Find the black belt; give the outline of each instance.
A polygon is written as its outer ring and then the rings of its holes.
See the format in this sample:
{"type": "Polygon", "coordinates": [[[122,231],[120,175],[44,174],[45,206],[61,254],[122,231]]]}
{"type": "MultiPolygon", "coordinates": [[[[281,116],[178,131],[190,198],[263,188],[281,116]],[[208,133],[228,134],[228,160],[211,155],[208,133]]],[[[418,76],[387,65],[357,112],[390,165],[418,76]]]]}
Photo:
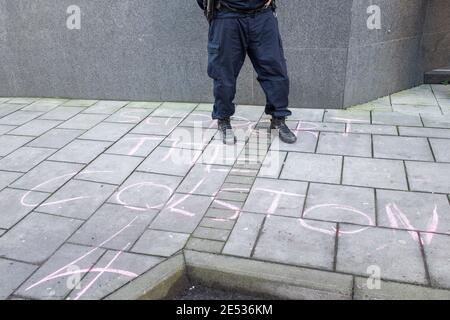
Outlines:
{"type": "Polygon", "coordinates": [[[262,6],[258,8],[249,10],[244,10],[231,7],[227,4],[222,2],[223,1],[218,1],[217,5],[217,9],[220,11],[225,11],[238,13],[245,14],[256,14],[261,12],[269,8],[272,8],[272,10],[275,10],[275,5],[274,7],[273,2],[268,6],[265,4],[262,6]]]}

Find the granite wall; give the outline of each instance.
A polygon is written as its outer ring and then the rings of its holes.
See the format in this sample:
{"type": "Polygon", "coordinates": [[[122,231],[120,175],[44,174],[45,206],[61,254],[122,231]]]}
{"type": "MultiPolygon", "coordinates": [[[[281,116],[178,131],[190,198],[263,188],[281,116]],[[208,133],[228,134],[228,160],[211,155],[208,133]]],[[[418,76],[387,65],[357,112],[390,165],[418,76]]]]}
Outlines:
{"type": "MultiPolygon", "coordinates": [[[[206,50],[207,24],[194,0],[0,0],[0,96],[33,96],[133,100],[212,101],[212,84],[206,73],[206,50]],[[71,30],[66,27],[67,9],[72,4],[81,8],[81,30],[71,30]]],[[[279,0],[279,18],[291,80],[291,107],[337,108],[365,101],[422,83],[423,71],[448,64],[450,60],[450,0],[279,0]],[[381,7],[381,30],[367,29],[367,7],[375,4],[381,7]]],[[[248,60],[240,76],[237,102],[247,104],[263,104],[265,99],[248,60]]]]}

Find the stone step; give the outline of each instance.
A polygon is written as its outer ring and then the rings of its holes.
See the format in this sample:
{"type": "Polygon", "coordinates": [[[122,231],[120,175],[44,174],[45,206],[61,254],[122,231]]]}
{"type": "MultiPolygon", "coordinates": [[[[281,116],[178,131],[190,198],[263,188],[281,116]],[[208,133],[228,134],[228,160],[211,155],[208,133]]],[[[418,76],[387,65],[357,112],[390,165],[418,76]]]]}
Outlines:
{"type": "Polygon", "coordinates": [[[427,84],[438,84],[449,83],[450,81],[450,66],[449,66],[433,70],[425,73],[424,78],[424,83],[427,84]]]}

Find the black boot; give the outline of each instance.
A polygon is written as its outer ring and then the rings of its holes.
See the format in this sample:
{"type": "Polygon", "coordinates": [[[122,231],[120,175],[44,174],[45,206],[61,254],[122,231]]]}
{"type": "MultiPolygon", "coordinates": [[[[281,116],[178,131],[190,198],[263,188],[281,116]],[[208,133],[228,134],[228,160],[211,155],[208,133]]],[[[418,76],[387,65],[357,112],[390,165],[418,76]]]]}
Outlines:
{"type": "Polygon", "coordinates": [[[234,144],[238,141],[234,134],[229,118],[225,119],[219,119],[218,122],[218,130],[221,132],[224,145],[225,144],[234,144]]]}
{"type": "Polygon", "coordinates": [[[273,130],[273,129],[278,130],[279,134],[280,140],[285,143],[292,144],[296,142],[297,138],[294,134],[288,127],[285,122],[285,118],[272,117],[270,129],[273,130]]]}

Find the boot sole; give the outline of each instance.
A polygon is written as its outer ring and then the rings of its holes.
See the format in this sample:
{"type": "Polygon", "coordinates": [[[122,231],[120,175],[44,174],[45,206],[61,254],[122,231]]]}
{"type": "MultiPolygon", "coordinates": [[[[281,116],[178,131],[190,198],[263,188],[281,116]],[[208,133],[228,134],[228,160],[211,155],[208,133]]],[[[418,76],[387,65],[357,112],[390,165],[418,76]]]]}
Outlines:
{"type": "Polygon", "coordinates": [[[279,133],[279,129],[270,127],[269,130],[273,136],[275,136],[279,137],[279,139],[283,142],[287,144],[295,144],[298,140],[298,138],[297,138],[293,141],[286,141],[282,139],[279,133]],[[274,133],[275,130],[278,133],[274,133]]]}

